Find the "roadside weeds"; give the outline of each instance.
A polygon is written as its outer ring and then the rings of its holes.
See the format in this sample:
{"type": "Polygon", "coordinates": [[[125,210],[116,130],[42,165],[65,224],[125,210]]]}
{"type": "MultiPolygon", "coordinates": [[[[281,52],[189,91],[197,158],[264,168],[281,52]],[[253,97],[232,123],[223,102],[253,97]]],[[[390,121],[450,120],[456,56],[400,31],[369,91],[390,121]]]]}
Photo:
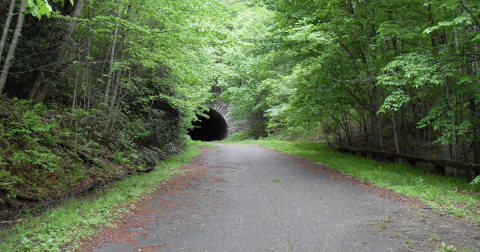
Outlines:
{"type": "Polygon", "coordinates": [[[131,209],[135,209],[135,203],[143,199],[161,187],[163,183],[180,174],[179,167],[190,162],[200,152],[200,148],[204,143],[191,141],[183,153],[165,160],[160,166],[156,167],[156,171],[146,174],[138,174],[113,184],[108,188],[103,188],[90,195],[90,199],[84,199],[72,198],[65,201],[58,207],[51,209],[40,215],[22,220],[9,230],[0,230],[0,251],[58,251],[62,250],[69,251],[77,251],[80,247],[80,238],[89,237],[96,233],[100,226],[113,227],[112,220],[119,218],[131,209]]]}

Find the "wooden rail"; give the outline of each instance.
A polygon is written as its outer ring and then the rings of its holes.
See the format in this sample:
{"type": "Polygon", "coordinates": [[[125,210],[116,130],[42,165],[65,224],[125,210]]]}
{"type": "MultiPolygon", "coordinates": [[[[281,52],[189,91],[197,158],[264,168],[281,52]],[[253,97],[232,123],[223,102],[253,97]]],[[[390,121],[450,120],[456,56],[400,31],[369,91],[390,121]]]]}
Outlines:
{"type": "Polygon", "coordinates": [[[339,149],[342,153],[347,153],[355,155],[359,152],[361,156],[366,158],[369,153],[373,159],[378,159],[386,161],[393,162],[397,161],[400,159],[405,160],[409,165],[414,166],[418,163],[429,163],[433,165],[437,174],[444,176],[446,175],[445,171],[445,167],[448,167],[467,171],[466,172],[466,177],[467,181],[472,181],[474,177],[473,175],[477,176],[480,175],[480,165],[471,163],[466,163],[454,161],[431,158],[412,155],[400,154],[389,152],[375,150],[355,148],[351,147],[343,147],[339,149]]]}

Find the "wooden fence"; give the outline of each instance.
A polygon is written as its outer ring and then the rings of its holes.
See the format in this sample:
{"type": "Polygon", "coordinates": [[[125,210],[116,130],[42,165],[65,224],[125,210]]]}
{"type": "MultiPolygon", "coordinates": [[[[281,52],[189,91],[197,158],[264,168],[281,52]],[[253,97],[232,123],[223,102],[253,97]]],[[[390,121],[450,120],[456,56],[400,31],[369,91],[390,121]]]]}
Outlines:
{"type": "Polygon", "coordinates": [[[390,162],[397,162],[401,159],[406,161],[409,165],[414,166],[418,163],[429,163],[433,165],[435,170],[437,174],[446,176],[445,167],[447,167],[466,171],[466,177],[467,181],[472,181],[474,177],[480,175],[480,165],[471,163],[466,163],[454,161],[431,158],[411,155],[393,153],[389,152],[375,150],[355,148],[351,147],[342,147],[338,151],[355,155],[358,153],[365,158],[369,155],[374,159],[382,160],[390,162]]]}

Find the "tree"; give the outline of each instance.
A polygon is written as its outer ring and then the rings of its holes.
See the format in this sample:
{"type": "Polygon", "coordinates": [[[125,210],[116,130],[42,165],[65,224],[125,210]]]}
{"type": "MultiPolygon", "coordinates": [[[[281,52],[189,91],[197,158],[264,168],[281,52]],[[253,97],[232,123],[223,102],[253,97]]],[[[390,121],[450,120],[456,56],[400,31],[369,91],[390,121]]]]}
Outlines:
{"type": "Polygon", "coordinates": [[[23,21],[24,21],[27,2],[28,1],[22,1],[19,12],[16,26],[10,45],[9,50],[4,63],[0,76],[0,94],[2,94],[5,84],[9,70],[11,66],[11,61],[14,57],[15,51],[19,38],[23,25],[23,21]]]}
{"type": "MultiPolygon", "coordinates": [[[[11,64],[12,59],[13,59],[18,42],[21,31],[22,30],[26,12],[28,6],[28,11],[34,16],[38,17],[40,19],[43,14],[49,16],[52,10],[51,6],[46,1],[42,0],[22,0],[20,6],[16,27],[10,44],[8,53],[5,60],[0,76],[0,94],[2,93],[5,85],[11,64]]],[[[7,32],[10,25],[14,4],[15,1],[12,0],[10,5],[8,17],[5,24],[4,31],[2,35],[0,46],[1,46],[0,53],[3,49],[4,45],[7,35],[7,32]]],[[[79,0],[80,3],[88,1],[86,0],[79,0]]],[[[63,4],[65,0],[57,0],[63,4]]],[[[70,0],[70,3],[73,3],[73,0],[70,0]]],[[[1,52],[0,57],[1,59],[1,52]]]]}
{"type": "MultiPolygon", "coordinates": [[[[50,80],[44,81],[43,78],[44,74],[42,70],[38,75],[38,79],[36,80],[29,93],[29,99],[33,100],[37,103],[44,102],[48,95],[52,87],[52,81],[50,80]]],[[[78,22],[70,21],[63,41],[64,45],[58,50],[57,57],[57,63],[52,65],[49,70],[51,72],[55,72],[60,66],[63,63],[67,44],[72,36],[76,26],[78,22]]],[[[79,18],[82,14],[84,8],[88,1],[89,0],[77,0],[75,5],[71,14],[71,18],[79,18]]]]}
{"type": "Polygon", "coordinates": [[[13,13],[16,1],[15,0],[11,0],[10,2],[9,9],[6,21],[4,25],[4,27],[0,41],[0,61],[1,59],[3,54],[3,50],[5,46],[6,41],[12,17],[13,17],[13,13]]]}
{"type": "MultiPolygon", "coordinates": [[[[237,98],[241,113],[248,114],[253,107],[265,112],[271,129],[303,127],[311,127],[323,131],[325,135],[335,135],[338,144],[358,145],[410,154],[432,155],[455,160],[478,160],[478,106],[479,99],[478,70],[478,6],[472,1],[439,1],[427,4],[421,1],[390,0],[386,1],[324,0],[279,1],[265,0],[266,7],[275,13],[275,18],[267,23],[271,28],[264,39],[254,51],[253,57],[268,57],[268,61],[264,63],[270,74],[257,79],[258,85],[236,87],[233,83],[226,86],[226,94],[237,98]],[[270,87],[265,92],[268,103],[262,98],[256,101],[250,97],[260,97],[255,93],[261,87],[270,87]],[[384,144],[388,138],[394,139],[391,144],[384,144]],[[241,104],[253,104],[246,107],[241,104]],[[247,93],[251,96],[243,98],[247,93]]],[[[245,69],[255,68],[234,69],[232,76],[238,75],[245,69]]]]}

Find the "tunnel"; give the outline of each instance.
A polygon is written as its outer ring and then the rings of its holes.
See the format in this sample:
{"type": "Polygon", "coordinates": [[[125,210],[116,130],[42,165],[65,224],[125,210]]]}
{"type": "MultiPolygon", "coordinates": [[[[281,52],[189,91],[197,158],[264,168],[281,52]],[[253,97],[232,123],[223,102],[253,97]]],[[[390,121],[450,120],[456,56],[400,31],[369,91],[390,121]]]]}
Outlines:
{"type": "Polygon", "coordinates": [[[199,116],[199,120],[193,123],[194,129],[190,130],[189,133],[190,137],[194,140],[205,141],[210,141],[221,140],[226,138],[228,133],[227,128],[227,124],[225,120],[221,114],[211,108],[209,111],[205,113],[210,118],[199,116]]]}

